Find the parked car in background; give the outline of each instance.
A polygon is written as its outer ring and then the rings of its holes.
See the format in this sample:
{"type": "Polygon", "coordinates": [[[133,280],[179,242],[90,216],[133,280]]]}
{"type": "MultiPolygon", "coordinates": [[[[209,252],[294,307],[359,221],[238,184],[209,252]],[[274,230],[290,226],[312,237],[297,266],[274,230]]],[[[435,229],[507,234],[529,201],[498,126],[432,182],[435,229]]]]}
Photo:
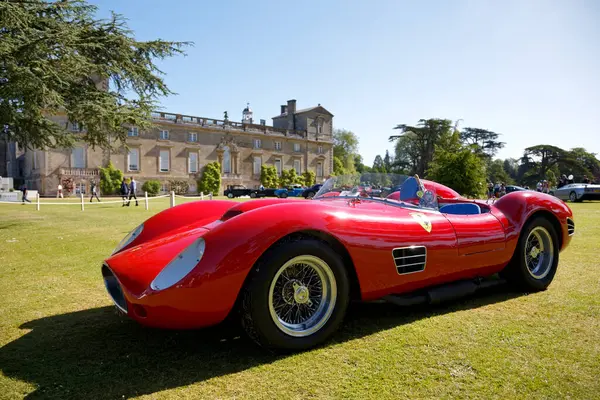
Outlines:
{"type": "Polygon", "coordinates": [[[275,190],[275,194],[276,196],[281,198],[292,197],[297,197],[301,196],[304,191],[304,187],[303,186],[298,184],[294,184],[286,188],[283,188],[275,190]]]}
{"type": "Polygon", "coordinates": [[[316,184],[304,190],[301,195],[302,195],[302,197],[310,199],[311,198],[319,191],[322,186],[322,184],[316,184]]]}
{"type": "Polygon", "coordinates": [[[523,191],[530,190],[519,186],[513,185],[507,185],[506,188],[506,192],[507,194],[515,191],[523,191]]]}
{"type": "Polygon", "coordinates": [[[224,195],[230,198],[245,196],[249,196],[252,198],[257,198],[257,189],[251,189],[247,188],[243,185],[229,185],[224,191],[224,195]]]}
{"type": "Polygon", "coordinates": [[[265,188],[261,189],[258,189],[257,192],[257,197],[277,197],[276,193],[275,195],[276,188],[265,188]]]}
{"type": "Polygon", "coordinates": [[[572,202],[580,202],[584,200],[600,200],[600,184],[572,183],[574,184],[568,184],[559,188],[553,189],[553,195],[558,198],[564,200],[568,200],[572,202]]]}

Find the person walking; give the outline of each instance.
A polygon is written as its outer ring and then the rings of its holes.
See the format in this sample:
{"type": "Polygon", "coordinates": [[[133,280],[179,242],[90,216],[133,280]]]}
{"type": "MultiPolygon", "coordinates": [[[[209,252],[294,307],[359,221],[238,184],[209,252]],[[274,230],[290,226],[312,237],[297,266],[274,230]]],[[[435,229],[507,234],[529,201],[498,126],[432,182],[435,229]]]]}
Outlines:
{"type": "Polygon", "coordinates": [[[129,206],[132,198],[134,198],[136,202],[136,206],[139,206],[138,201],[136,194],[137,186],[137,182],[133,179],[135,178],[131,177],[131,181],[129,187],[129,198],[127,204],[127,206],[129,206]]]}
{"type": "Polygon", "coordinates": [[[93,182],[92,180],[91,185],[91,194],[90,201],[91,203],[94,197],[95,196],[99,203],[100,201],[100,200],[97,194],[97,186],[94,180],[93,182]]]}
{"type": "Polygon", "coordinates": [[[63,187],[59,181],[59,183],[57,189],[57,198],[64,198],[63,193],[63,187]]]}
{"type": "Polygon", "coordinates": [[[129,205],[125,203],[127,203],[127,199],[129,192],[129,186],[128,186],[125,178],[123,178],[120,191],[123,202],[122,206],[129,205]]]}
{"type": "Polygon", "coordinates": [[[27,198],[27,194],[28,192],[26,184],[23,184],[21,189],[22,193],[22,204],[25,204],[25,200],[26,201],[30,203],[32,202],[27,198]]]}

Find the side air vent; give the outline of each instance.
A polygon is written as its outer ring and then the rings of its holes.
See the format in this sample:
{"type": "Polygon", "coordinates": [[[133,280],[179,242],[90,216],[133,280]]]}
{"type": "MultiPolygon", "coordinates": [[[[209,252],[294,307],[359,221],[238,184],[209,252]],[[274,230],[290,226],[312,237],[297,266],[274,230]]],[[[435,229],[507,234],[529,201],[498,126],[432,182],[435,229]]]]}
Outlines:
{"type": "Polygon", "coordinates": [[[393,256],[398,274],[406,274],[420,272],[425,269],[426,261],[426,247],[422,246],[410,246],[412,247],[397,248],[393,249],[393,256]]]}
{"type": "Polygon", "coordinates": [[[573,236],[575,233],[575,225],[574,221],[570,218],[567,218],[567,222],[568,232],[569,236],[573,236]]]}

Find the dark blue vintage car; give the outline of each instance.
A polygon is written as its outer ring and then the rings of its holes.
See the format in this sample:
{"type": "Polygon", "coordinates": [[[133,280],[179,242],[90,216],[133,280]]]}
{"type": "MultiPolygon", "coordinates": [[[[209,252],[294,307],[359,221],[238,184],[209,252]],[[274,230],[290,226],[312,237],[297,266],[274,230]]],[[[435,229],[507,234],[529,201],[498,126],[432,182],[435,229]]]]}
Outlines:
{"type": "Polygon", "coordinates": [[[304,191],[304,187],[298,184],[293,184],[295,185],[292,185],[287,188],[283,188],[275,190],[275,194],[276,196],[281,198],[292,197],[297,197],[301,196],[304,191]]]}

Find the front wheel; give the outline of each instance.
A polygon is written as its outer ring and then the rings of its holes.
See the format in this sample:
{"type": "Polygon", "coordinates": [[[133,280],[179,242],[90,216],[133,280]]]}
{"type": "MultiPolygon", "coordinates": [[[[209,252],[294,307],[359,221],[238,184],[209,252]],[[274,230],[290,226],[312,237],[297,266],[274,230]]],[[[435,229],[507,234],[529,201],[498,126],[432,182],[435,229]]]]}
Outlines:
{"type": "Polygon", "coordinates": [[[569,196],[570,201],[572,202],[576,202],[577,200],[577,196],[575,192],[573,191],[572,191],[569,196]]]}
{"type": "Polygon", "coordinates": [[[233,198],[234,197],[233,192],[232,194],[231,192],[227,194],[228,199],[229,198],[233,198]]]}
{"type": "Polygon", "coordinates": [[[330,247],[320,241],[309,239],[302,239],[268,251],[254,269],[252,278],[244,290],[242,302],[242,325],[250,338],[260,345],[273,350],[294,351],[306,350],[319,344],[329,338],[338,328],[343,320],[349,301],[349,280],[341,259],[330,247]]]}
{"type": "Polygon", "coordinates": [[[288,196],[289,195],[285,192],[283,193],[281,193],[280,198],[287,198],[288,196]]]}
{"type": "Polygon", "coordinates": [[[559,260],[559,243],[557,233],[551,223],[545,217],[537,217],[527,223],[522,232],[512,259],[509,264],[503,272],[503,275],[511,281],[526,290],[537,291],[545,290],[551,283],[556,273],[559,260]]]}

